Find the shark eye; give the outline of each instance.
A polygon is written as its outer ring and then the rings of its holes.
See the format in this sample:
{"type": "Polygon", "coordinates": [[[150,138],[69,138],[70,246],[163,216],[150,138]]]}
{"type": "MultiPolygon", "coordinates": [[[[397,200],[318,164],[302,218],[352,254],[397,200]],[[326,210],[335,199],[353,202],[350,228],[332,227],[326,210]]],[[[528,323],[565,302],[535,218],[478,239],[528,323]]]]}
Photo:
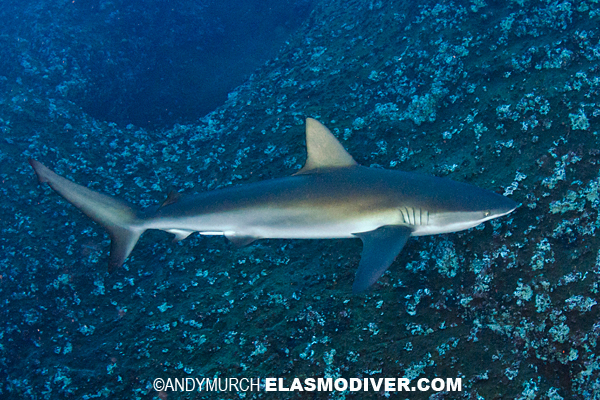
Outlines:
{"type": "Polygon", "coordinates": [[[491,215],[491,212],[489,211],[485,211],[484,213],[484,217],[487,217],[491,215]]]}

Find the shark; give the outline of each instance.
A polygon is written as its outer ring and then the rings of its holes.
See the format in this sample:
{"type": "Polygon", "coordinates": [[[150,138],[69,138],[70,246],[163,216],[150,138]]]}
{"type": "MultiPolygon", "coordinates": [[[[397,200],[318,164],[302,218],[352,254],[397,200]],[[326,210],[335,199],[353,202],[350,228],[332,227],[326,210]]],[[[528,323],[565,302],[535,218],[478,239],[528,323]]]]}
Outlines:
{"type": "Polygon", "coordinates": [[[201,235],[223,235],[236,246],[245,246],[258,239],[313,239],[358,238],[362,241],[362,252],[352,289],[354,293],[364,292],[372,286],[391,265],[411,236],[432,235],[466,230],[489,220],[507,215],[516,209],[518,204],[505,196],[468,184],[424,174],[361,166],[355,161],[329,129],[315,119],[307,118],[305,131],[307,156],[305,165],[293,175],[218,189],[188,196],[171,191],[161,206],[141,209],[123,200],[90,189],[58,175],[37,160],[29,159],[40,183],[45,183],[66,200],[108,231],[111,241],[108,267],[120,267],[130,254],[143,232],[152,228],[172,233],[175,240],[181,240],[198,231],[201,235]]]}

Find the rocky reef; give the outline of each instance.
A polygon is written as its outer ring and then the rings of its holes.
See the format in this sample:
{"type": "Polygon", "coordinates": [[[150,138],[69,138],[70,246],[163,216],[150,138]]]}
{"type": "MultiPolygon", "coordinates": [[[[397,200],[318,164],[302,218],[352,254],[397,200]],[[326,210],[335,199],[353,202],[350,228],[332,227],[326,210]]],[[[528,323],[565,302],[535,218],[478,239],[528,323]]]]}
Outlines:
{"type": "MultiPolygon", "coordinates": [[[[425,1],[417,5],[410,1],[335,0],[314,2],[312,13],[280,51],[226,98],[222,106],[193,122],[158,129],[102,120],[81,109],[87,73],[59,51],[44,55],[43,48],[65,48],[56,43],[37,44],[9,32],[1,36],[0,58],[4,75],[0,76],[0,176],[2,183],[0,254],[0,370],[3,376],[0,394],[17,398],[276,398],[277,394],[260,392],[194,393],[155,393],[151,384],[156,377],[358,377],[462,377],[462,392],[411,392],[410,399],[600,399],[600,242],[594,234],[600,226],[600,102],[600,3],[596,0],[425,1]],[[317,118],[331,129],[360,164],[443,176],[499,192],[522,204],[513,214],[464,232],[412,239],[371,293],[352,297],[351,286],[361,250],[360,240],[264,240],[237,250],[221,239],[194,236],[174,245],[163,232],[151,231],[144,235],[123,268],[107,275],[105,259],[109,241],[103,231],[45,187],[38,187],[26,159],[32,155],[74,181],[147,207],[161,201],[169,185],[190,193],[288,175],[300,168],[305,158],[303,131],[305,116],[317,118]]],[[[314,398],[380,398],[394,393],[314,392],[314,398]]],[[[81,55],[91,52],[76,35],[69,45],[81,55]]],[[[302,393],[286,393],[280,398],[304,398],[302,393]]],[[[126,53],[110,52],[112,57],[127,58],[126,53]]]]}

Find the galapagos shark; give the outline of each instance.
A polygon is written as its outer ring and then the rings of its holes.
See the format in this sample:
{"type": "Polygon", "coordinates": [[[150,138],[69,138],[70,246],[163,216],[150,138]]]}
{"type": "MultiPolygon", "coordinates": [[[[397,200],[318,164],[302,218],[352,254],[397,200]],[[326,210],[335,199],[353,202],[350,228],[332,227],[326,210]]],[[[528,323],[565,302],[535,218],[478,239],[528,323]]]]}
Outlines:
{"type": "Polygon", "coordinates": [[[222,235],[239,247],[259,239],[305,239],[360,238],[363,244],[361,258],[353,285],[353,293],[362,292],[371,287],[388,268],[411,236],[431,235],[465,230],[489,220],[509,214],[517,207],[517,203],[501,195],[471,185],[433,176],[394,170],[370,168],[359,165],[329,130],[315,119],[307,118],[306,123],[306,137],[307,159],[303,168],[290,176],[219,189],[189,196],[169,195],[163,204],[157,209],[143,211],[124,201],[77,184],[55,173],[34,158],[29,161],[41,183],[46,183],[61,196],[107,230],[111,239],[109,266],[115,267],[123,264],[143,232],[149,229],[159,229],[174,234],[176,240],[182,240],[194,232],[204,235],[222,235]]]}

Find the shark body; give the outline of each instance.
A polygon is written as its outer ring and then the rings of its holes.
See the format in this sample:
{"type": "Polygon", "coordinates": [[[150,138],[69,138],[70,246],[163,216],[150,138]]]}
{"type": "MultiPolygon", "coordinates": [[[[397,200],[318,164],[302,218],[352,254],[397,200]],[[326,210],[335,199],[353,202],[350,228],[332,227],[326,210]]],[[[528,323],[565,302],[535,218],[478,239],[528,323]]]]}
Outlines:
{"type": "Polygon", "coordinates": [[[306,126],[307,160],[305,166],[292,176],[216,190],[185,197],[171,194],[159,209],[145,212],[124,201],[99,193],[59,176],[36,160],[29,159],[41,183],[48,183],[56,192],[106,229],[111,237],[110,266],[119,266],[125,261],[143,232],[149,229],[158,229],[172,233],[179,241],[194,232],[206,235],[223,235],[237,245],[245,245],[262,238],[299,239],[358,238],[363,241],[363,249],[353,288],[355,293],[364,291],[377,281],[394,260],[410,237],[459,231],[473,227],[485,221],[508,214],[516,208],[517,204],[504,196],[470,185],[432,176],[399,171],[369,168],[358,165],[328,129],[317,121],[309,118],[306,126]]]}

